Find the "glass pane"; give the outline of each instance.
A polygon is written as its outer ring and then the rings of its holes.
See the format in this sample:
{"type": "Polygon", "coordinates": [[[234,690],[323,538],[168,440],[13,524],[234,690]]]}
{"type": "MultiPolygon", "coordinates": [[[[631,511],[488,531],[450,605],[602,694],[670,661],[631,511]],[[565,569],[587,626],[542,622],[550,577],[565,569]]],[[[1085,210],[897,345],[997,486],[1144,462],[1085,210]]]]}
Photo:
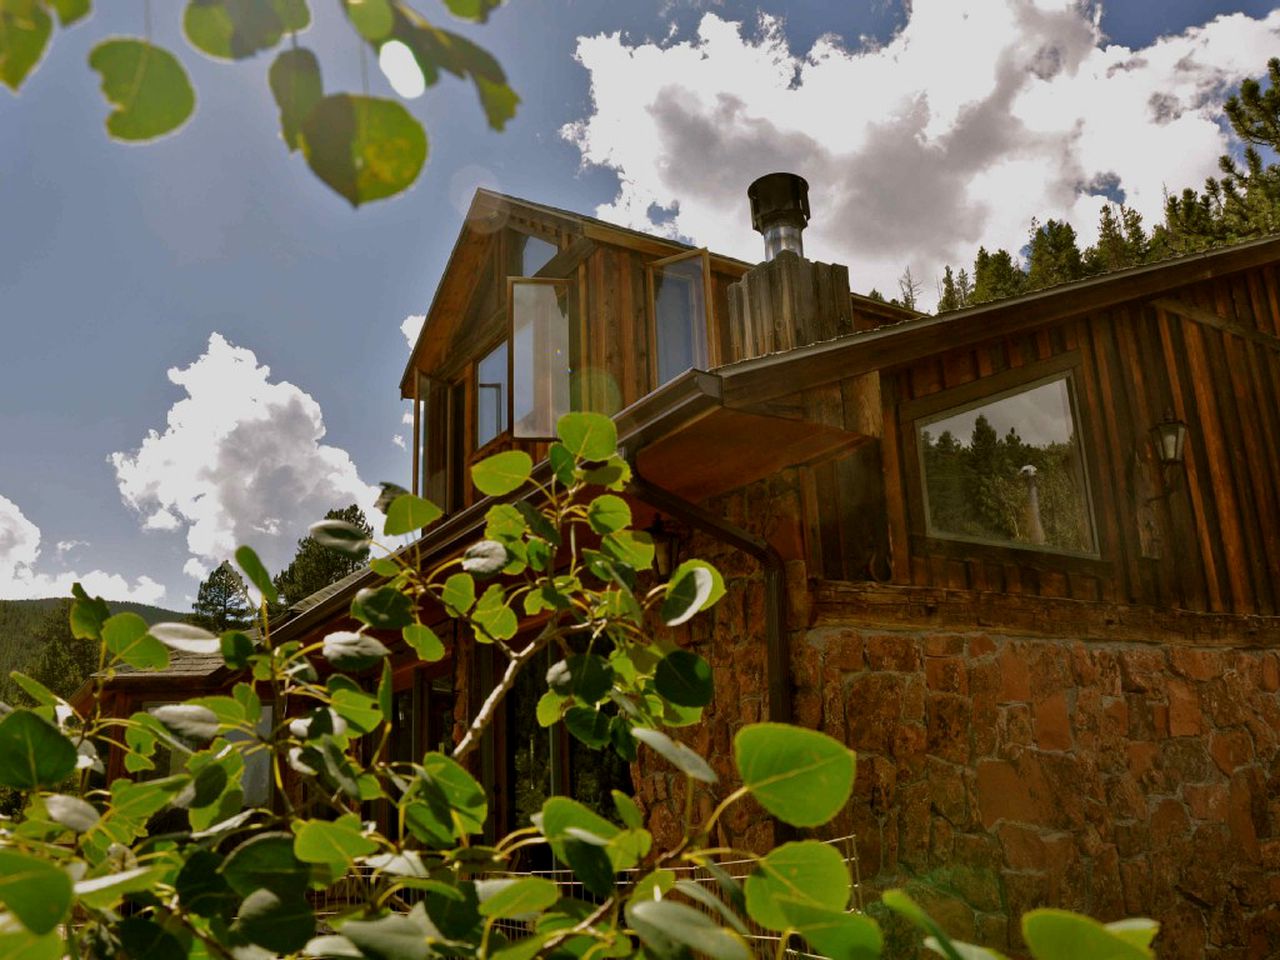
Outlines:
{"type": "Polygon", "coordinates": [[[520,258],[520,276],[531,277],[556,255],[558,249],[553,243],[537,237],[524,236],[520,258]]]}
{"type": "Polygon", "coordinates": [[[476,443],[479,448],[507,430],[507,344],[504,340],[477,365],[476,428],[476,443]]]}
{"type": "Polygon", "coordinates": [[[929,534],[1082,553],[1096,553],[1095,542],[1068,377],[1062,378],[1009,395],[920,421],[917,426],[925,488],[929,534]]]}
{"type": "Polygon", "coordinates": [[[653,269],[654,314],[656,326],[658,385],[662,385],[690,368],[706,369],[707,363],[707,343],[703,259],[700,254],[653,269]]]}
{"type": "Polygon", "coordinates": [[[520,437],[553,438],[558,418],[570,410],[570,381],[571,373],[567,300],[567,286],[560,284],[517,281],[512,285],[512,308],[514,435],[520,437]]]}

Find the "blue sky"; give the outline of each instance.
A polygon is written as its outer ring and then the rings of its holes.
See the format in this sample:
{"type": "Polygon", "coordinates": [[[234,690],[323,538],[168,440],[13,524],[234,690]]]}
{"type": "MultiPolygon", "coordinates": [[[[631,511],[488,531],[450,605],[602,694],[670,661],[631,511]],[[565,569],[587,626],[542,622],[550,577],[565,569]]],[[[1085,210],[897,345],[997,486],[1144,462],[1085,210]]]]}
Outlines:
{"type": "MultiPolygon", "coordinates": [[[[945,22],[957,0],[853,3],[666,3],[513,0],[482,26],[448,23],[497,55],[524,102],[505,133],[489,131],[470,86],[448,77],[410,105],[431,137],[427,170],[408,194],[354,211],[283,148],[265,78],[272,53],[230,66],[201,57],[181,40],[179,4],[155,5],[154,39],[179,52],[198,92],[197,114],[178,134],[142,147],[109,142],[102,126],[107,110],[85,56],[103,36],[141,32],[141,5],[99,3],[90,21],[56,34],[48,55],[17,96],[0,91],[0,597],[61,592],[78,575],[112,597],[135,596],[183,609],[229,539],[248,539],[279,563],[328,498],[349,502],[382,478],[408,483],[408,454],[391,440],[405,431],[397,384],[408,352],[401,321],[426,309],[475,184],[653,229],[665,229],[741,256],[755,255],[741,197],[757,162],[786,162],[815,184],[811,255],[851,263],[855,288],[889,288],[903,265],[931,283],[942,262],[963,263],[980,242],[1018,249],[1031,214],[1067,216],[1085,236],[1103,192],[1098,175],[1114,171],[1132,203],[1202,179],[1227,144],[1213,106],[1242,75],[1261,73],[1280,24],[1270,2],[1107,2],[1096,12],[1049,0],[976,3],[990,47],[959,42],[922,71],[910,58],[960,32],[945,22]],[[1176,95],[1176,120],[1140,128],[1099,100],[1146,109],[1186,57],[1200,64],[1176,95]],[[1018,161],[974,147],[976,104],[987,108],[991,135],[1034,146],[1018,161]],[[1065,150],[1074,165],[1046,172],[1065,150]],[[992,199],[993,179],[1016,197],[992,199]],[[219,382],[240,395],[216,402],[219,382]]],[[[331,3],[314,2],[315,25],[299,41],[320,53],[327,89],[361,89],[359,48],[331,3]]],[[[417,0],[427,17],[451,19],[436,0],[417,0]]],[[[371,93],[392,94],[370,62],[371,93]]]]}

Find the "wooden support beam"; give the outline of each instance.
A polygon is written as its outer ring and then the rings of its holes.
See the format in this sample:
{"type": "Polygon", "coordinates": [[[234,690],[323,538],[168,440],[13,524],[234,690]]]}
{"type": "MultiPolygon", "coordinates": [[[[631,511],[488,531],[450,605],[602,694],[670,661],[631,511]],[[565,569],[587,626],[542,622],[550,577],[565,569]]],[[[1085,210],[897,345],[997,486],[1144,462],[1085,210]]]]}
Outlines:
{"type": "Polygon", "coordinates": [[[1208,309],[1173,298],[1164,297],[1151,300],[1151,305],[1156,308],[1183,318],[1263,345],[1280,352],[1280,338],[1270,334],[1248,327],[1234,320],[1227,319],[1208,309]]]}

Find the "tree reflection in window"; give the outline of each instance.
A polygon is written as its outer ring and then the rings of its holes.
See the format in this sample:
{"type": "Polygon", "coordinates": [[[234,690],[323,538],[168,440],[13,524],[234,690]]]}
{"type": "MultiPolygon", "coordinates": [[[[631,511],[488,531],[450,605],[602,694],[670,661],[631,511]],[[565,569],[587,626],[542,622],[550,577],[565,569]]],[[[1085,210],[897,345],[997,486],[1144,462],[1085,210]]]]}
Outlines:
{"type": "Polygon", "coordinates": [[[1097,554],[1069,375],[1061,377],[918,421],[916,426],[925,493],[928,532],[930,536],[1015,545],[1070,553],[1097,554]]]}

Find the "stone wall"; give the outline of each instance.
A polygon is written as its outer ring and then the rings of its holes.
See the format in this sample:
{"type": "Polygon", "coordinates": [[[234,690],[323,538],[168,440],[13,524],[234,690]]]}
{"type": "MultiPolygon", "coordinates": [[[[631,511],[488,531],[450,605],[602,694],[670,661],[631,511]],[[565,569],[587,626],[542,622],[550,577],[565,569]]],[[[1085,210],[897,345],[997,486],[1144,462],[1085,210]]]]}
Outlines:
{"type": "MultiPolygon", "coordinates": [[[[794,722],[826,731],[858,751],[858,773],[851,807],[819,836],[856,833],[861,877],[873,889],[906,884],[956,936],[1017,952],[1020,913],[1037,906],[1062,906],[1105,920],[1145,914],[1162,922],[1161,957],[1280,957],[1280,655],[1280,620],[1186,614],[1091,603],[874,585],[826,585],[808,581],[798,542],[798,508],[785,475],[716,504],[729,518],[782,545],[788,559],[794,722]]],[[[699,618],[676,639],[708,657],[718,686],[704,725],[684,731],[690,745],[711,758],[725,782],[695,797],[694,812],[703,817],[732,784],[731,741],[738,727],[766,716],[762,589],[755,563],[697,535],[687,550],[720,565],[731,589],[711,617],[699,618]]],[[[660,837],[680,830],[685,779],[655,761],[638,773],[638,792],[660,837]]],[[[735,807],[719,826],[717,841],[760,850],[774,839],[769,819],[749,803],[735,807]]]]}

